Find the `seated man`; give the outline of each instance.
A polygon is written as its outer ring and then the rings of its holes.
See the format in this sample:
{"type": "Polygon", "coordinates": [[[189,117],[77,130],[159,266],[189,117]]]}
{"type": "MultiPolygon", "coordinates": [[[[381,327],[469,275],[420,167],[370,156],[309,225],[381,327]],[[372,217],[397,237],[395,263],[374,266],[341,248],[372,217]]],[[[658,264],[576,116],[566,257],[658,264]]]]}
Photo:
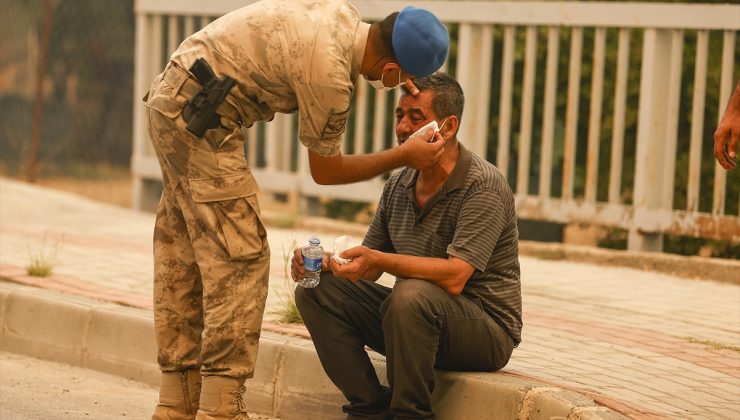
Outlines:
{"type": "MultiPolygon", "coordinates": [[[[461,119],[464,101],[462,89],[454,78],[443,72],[414,80],[421,93],[415,97],[405,90],[396,109],[396,134],[400,145],[418,129],[435,119],[442,127],[434,141],[445,141],[443,155],[438,164],[422,172],[406,167],[395,172],[386,183],[375,216],[361,246],[344,251],[340,256],[353,259],[344,266],[325,255],[320,284],[314,289],[296,288],[296,304],[312,337],[324,370],[349,401],[343,408],[350,418],[433,418],[431,395],[435,382],[435,368],[460,371],[494,371],[506,366],[514,347],[518,346],[522,326],[518,237],[513,194],[505,179],[493,165],[468,151],[456,138],[461,119]],[[381,385],[365,350],[365,345],[386,356],[388,388],[381,385]],[[393,289],[375,283],[384,271],[397,276],[393,289]]],[[[303,260],[298,248],[292,260],[292,276],[295,281],[303,276],[303,260]]]]}

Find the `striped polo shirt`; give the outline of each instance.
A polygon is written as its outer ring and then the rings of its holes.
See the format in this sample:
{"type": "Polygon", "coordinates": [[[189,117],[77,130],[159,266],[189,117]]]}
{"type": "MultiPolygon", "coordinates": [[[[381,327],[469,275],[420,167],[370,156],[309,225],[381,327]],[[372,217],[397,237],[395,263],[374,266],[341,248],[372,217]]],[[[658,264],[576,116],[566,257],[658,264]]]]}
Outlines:
{"type": "Polygon", "coordinates": [[[467,150],[458,142],[460,151],[456,165],[442,188],[422,209],[415,199],[415,185],[419,171],[407,167],[395,171],[386,183],[373,220],[363,242],[364,246],[384,252],[406,255],[441,258],[458,257],[476,268],[462,291],[462,295],[479,302],[484,310],[507,331],[517,345],[521,340],[522,311],[519,262],[518,257],[518,233],[516,221],[514,196],[507,182],[495,166],[467,150]]]}

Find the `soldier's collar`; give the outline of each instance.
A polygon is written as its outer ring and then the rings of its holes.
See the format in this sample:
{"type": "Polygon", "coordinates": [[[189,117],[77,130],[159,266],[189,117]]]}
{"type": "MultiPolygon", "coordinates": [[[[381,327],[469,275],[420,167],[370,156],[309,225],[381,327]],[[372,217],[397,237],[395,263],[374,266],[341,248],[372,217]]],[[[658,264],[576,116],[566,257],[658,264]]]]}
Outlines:
{"type": "Polygon", "coordinates": [[[359,73],[360,68],[363,61],[369,33],[370,24],[360,21],[356,30],[353,49],[352,68],[352,74],[359,73]]]}

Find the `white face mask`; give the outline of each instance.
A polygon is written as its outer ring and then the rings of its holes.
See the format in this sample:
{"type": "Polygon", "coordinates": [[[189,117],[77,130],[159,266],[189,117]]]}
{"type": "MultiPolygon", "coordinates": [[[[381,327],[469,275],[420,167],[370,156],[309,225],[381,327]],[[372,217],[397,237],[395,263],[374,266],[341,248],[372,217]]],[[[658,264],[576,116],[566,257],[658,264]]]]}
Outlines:
{"type": "Polygon", "coordinates": [[[363,75],[363,76],[370,85],[374,88],[380,90],[392,91],[393,90],[399,85],[401,84],[401,74],[399,70],[399,79],[397,85],[390,87],[385,86],[383,82],[384,73],[382,73],[381,78],[380,80],[370,80],[366,78],[368,77],[363,75]]]}
{"type": "Polygon", "coordinates": [[[434,142],[434,135],[442,129],[445,125],[449,117],[444,119],[442,124],[439,127],[436,120],[433,120],[428,123],[409,136],[409,139],[420,136],[424,134],[431,128],[433,131],[432,136],[425,141],[430,142],[434,142]]]}

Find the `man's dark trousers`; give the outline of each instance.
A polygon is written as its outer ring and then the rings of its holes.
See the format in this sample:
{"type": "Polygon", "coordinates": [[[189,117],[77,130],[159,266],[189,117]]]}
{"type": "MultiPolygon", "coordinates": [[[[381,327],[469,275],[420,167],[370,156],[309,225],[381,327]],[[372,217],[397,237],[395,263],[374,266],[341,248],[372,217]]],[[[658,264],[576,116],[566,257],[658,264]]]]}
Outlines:
{"type": "Polygon", "coordinates": [[[497,323],[484,312],[478,301],[462,296],[453,296],[441,288],[427,281],[411,279],[398,281],[392,289],[369,281],[352,282],[324,272],[318,287],[313,289],[295,288],[296,304],[310,333],[324,369],[329,377],[349,401],[343,408],[350,418],[434,418],[431,405],[431,395],[435,381],[435,368],[460,371],[495,371],[506,365],[513,350],[513,341],[497,323]],[[364,347],[365,345],[386,356],[387,377],[391,390],[381,385],[364,347]]]}

